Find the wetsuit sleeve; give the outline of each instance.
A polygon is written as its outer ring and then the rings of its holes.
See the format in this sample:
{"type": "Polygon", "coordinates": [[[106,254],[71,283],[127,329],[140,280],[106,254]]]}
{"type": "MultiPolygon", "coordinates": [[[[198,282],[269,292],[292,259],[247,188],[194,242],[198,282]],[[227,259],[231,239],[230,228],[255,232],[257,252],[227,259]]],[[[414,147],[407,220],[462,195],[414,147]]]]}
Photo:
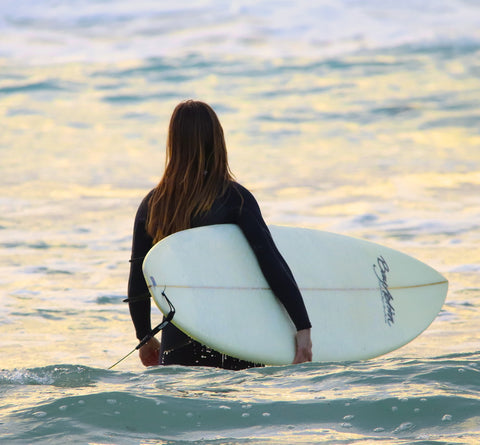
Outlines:
{"type": "Polygon", "coordinates": [[[291,270],[278,250],[267,226],[261,214],[258,204],[252,194],[245,189],[241,191],[243,202],[239,211],[237,223],[241,229],[255,254],[263,274],[273,292],[285,307],[297,330],[311,328],[311,325],[304,302],[291,270]]]}
{"type": "Polygon", "coordinates": [[[139,207],[135,218],[134,225],[131,257],[130,262],[130,271],[128,283],[128,294],[130,314],[135,328],[137,338],[140,340],[151,331],[151,320],[150,316],[151,302],[148,287],[144,278],[142,270],[142,266],[143,260],[152,246],[153,242],[152,238],[148,235],[145,228],[147,215],[149,195],[146,196],[139,207]]]}

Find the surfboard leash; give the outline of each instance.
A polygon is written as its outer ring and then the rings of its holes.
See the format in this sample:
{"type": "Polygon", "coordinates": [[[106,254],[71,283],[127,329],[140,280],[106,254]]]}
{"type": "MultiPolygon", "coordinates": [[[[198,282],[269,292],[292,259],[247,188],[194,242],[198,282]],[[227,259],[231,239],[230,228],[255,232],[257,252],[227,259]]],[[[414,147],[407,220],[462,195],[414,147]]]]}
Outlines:
{"type": "MultiPolygon", "coordinates": [[[[166,286],[161,293],[167,302],[169,306],[169,312],[162,322],[159,324],[146,335],[135,348],[126,355],[119,360],[108,368],[109,371],[111,369],[121,362],[127,358],[137,350],[138,350],[144,345],[159,332],[163,329],[170,323],[173,318],[175,314],[175,308],[171,302],[168,298],[165,292],[166,286]]],[[[129,301],[128,300],[123,301],[129,301]]]]}

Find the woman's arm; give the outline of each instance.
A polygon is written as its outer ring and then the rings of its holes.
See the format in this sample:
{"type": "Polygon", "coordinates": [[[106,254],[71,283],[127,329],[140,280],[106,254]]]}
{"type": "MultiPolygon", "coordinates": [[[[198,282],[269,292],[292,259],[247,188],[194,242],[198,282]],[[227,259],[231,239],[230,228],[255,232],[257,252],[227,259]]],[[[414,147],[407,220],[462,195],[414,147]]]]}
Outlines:
{"type": "Polygon", "coordinates": [[[289,267],[277,248],[266,224],[261,214],[258,204],[252,194],[242,187],[241,190],[243,201],[238,213],[237,223],[241,229],[255,254],[261,269],[272,291],[285,307],[297,330],[296,341],[296,354],[294,363],[298,363],[312,360],[310,332],[311,325],[304,302],[293,275],[289,267]]]}
{"type": "Polygon", "coordinates": [[[142,270],[143,259],[151,248],[153,243],[152,239],[147,233],[145,228],[147,215],[149,194],[143,200],[138,209],[135,219],[134,225],[129,279],[128,284],[128,300],[130,313],[135,329],[137,338],[141,341],[151,330],[150,312],[151,308],[150,295],[142,270]]]}

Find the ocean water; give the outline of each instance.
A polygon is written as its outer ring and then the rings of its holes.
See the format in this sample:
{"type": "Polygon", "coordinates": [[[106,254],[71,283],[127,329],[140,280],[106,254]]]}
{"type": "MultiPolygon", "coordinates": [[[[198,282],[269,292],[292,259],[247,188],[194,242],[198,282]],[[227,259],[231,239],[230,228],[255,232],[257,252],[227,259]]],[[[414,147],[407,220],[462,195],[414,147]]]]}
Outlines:
{"type": "MultiPolygon", "coordinates": [[[[0,0],[0,415],[1,444],[228,444],[370,444],[480,444],[480,3],[475,0],[401,1],[358,0],[284,1],[205,1],[176,2],[109,0],[0,0]],[[362,362],[309,364],[238,371],[176,367],[144,369],[134,354],[110,371],[106,369],[136,345],[125,299],[133,218],[140,200],[162,175],[167,124],[174,105],[186,98],[204,99],[216,109],[225,129],[231,166],[238,180],[254,192],[268,223],[309,227],[365,238],[403,251],[435,267],[451,281],[446,303],[434,323],[413,342],[385,356],[362,362]]],[[[153,310],[153,321],[160,320],[160,312],[153,310]]]]}

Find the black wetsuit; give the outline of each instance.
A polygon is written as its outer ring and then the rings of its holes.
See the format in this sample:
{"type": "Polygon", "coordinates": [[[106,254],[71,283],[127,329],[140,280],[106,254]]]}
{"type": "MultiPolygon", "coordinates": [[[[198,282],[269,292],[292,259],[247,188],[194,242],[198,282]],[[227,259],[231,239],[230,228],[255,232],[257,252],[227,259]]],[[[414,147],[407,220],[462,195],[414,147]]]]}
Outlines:
{"type": "MultiPolygon", "coordinates": [[[[310,328],[311,326],[303,300],[294,278],[288,266],[276,247],[261,214],[258,204],[252,194],[241,185],[232,182],[225,193],[216,200],[209,211],[194,218],[191,224],[192,228],[209,225],[233,223],[239,226],[256,255],[260,267],[267,281],[275,295],[283,304],[298,330],[310,328]]],[[[153,239],[145,232],[148,204],[152,191],[143,200],[138,209],[135,219],[130,274],[128,286],[129,307],[137,338],[141,339],[151,331],[150,312],[151,306],[148,288],[141,269],[143,260],[153,244],[153,239]]],[[[169,323],[162,332],[161,353],[161,364],[171,364],[213,366],[231,369],[240,369],[255,366],[254,364],[233,358],[209,349],[188,337],[173,325],[169,323]]]]}

